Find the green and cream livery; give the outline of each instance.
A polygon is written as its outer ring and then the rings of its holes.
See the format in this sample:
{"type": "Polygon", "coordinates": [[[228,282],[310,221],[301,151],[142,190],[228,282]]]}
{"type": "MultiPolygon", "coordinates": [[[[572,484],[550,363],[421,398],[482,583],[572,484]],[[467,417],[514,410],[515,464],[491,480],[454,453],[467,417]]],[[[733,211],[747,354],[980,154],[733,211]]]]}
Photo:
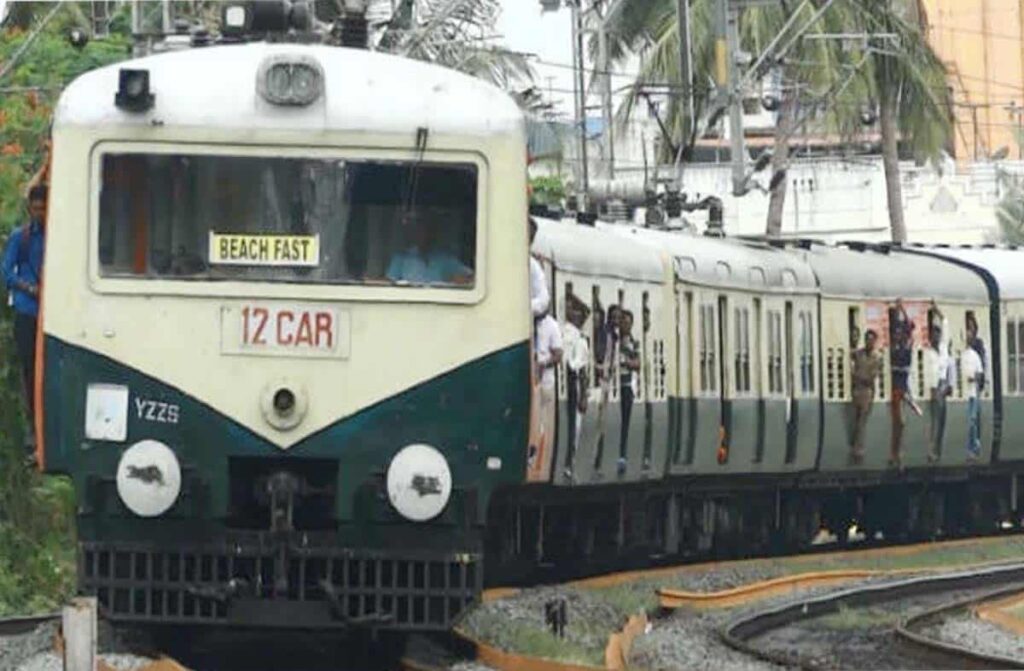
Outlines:
{"type": "Polygon", "coordinates": [[[80,582],[113,617],[132,620],[314,626],[368,623],[397,628],[444,628],[481,590],[483,525],[493,491],[525,477],[530,385],[524,125],[520,111],[504,93],[468,77],[421,63],[364,51],[311,46],[252,44],[164,54],[88,73],[69,86],[56,109],[41,344],[44,374],[38,393],[44,469],[72,475],[79,498],[80,582]]]}

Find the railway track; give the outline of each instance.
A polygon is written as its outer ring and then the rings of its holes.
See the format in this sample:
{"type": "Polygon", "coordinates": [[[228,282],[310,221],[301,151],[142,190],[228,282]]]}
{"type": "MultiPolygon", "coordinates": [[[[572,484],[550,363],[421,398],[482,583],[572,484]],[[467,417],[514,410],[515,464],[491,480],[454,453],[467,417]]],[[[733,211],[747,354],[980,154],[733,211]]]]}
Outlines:
{"type": "Polygon", "coordinates": [[[859,668],[1024,668],[1024,662],[985,653],[930,637],[920,631],[928,624],[977,604],[1024,590],[1024,562],[976,570],[968,570],[864,585],[765,609],[730,622],[720,632],[721,639],[731,647],[771,663],[808,669],[842,668],[855,659],[859,668]],[[840,616],[862,610],[863,637],[852,634],[853,626],[843,632],[810,622],[829,615],[840,616]],[[885,612],[892,614],[896,601],[901,609],[911,612],[894,622],[885,622],[885,612]]]}
{"type": "Polygon", "coordinates": [[[50,613],[31,616],[4,618],[0,618],[0,637],[7,637],[29,633],[37,628],[41,625],[50,622],[58,622],[61,617],[59,613],[50,613]]]}

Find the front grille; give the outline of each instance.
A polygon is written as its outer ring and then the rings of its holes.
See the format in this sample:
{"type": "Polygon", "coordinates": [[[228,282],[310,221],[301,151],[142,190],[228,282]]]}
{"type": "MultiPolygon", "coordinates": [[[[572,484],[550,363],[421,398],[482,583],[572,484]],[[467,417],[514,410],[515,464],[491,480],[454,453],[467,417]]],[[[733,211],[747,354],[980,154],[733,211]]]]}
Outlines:
{"type": "Polygon", "coordinates": [[[174,551],[148,549],[127,544],[81,543],[79,555],[81,591],[96,596],[105,615],[113,620],[173,623],[214,623],[292,627],[366,624],[389,629],[445,630],[462,610],[478,596],[482,588],[483,571],[479,555],[411,557],[390,553],[328,548],[292,549],[284,561],[287,573],[287,587],[279,583],[277,554],[265,547],[200,548],[174,551]],[[223,591],[232,578],[243,585],[237,594],[228,597],[223,591]],[[325,592],[324,579],[333,593],[333,599],[325,592]]]}

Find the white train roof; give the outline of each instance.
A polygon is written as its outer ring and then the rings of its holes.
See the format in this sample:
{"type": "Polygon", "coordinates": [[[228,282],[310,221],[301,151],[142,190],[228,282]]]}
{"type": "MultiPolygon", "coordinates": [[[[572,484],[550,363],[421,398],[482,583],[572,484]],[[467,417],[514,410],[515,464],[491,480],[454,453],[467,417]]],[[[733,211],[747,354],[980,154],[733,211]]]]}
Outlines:
{"type": "Polygon", "coordinates": [[[557,268],[581,274],[661,283],[665,281],[665,259],[658,251],[647,245],[618,238],[594,227],[534,217],[538,224],[538,232],[532,248],[536,253],[551,260],[557,268]]]}
{"type": "Polygon", "coordinates": [[[911,300],[939,300],[982,303],[988,302],[987,289],[981,277],[972,271],[933,257],[895,250],[887,251],[863,245],[852,248],[816,244],[807,249],[791,249],[791,253],[806,260],[815,272],[823,295],[835,297],[851,297],[893,300],[900,298],[911,300]]]}
{"type": "Polygon", "coordinates": [[[83,74],[64,90],[55,112],[55,126],[146,126],[157,122],[170,128],[179,126],[232,129],[331,130],[403,133],[426,127],[433,133],[484,136],[512,133],[526,134],[522,113],[509,96],[487,83],[449,69],[399,57],[363,50],[310,45],[256,43],[191,49],[122,62],[83,74]],[[257,71],[267,56],[291,54],[312,57],[322,65],[325,75],[325,95],[308,107],[282,107],[269,104],[257,94],[257,71]],[[150,87],[155,96],[155,107],[146,113],[127,113],[115,107],[114,98],[121,68],[144,68],[150,71],[150,87]]]}
{"type": "Polygon", "coordinates": [[[673,258],[673,265],[677,278],[686,282],[710,286],[759,291],[785,291],[795,293],[817,292],[817,282],[812,269],[799,258],[768,246],[731,238],[717,238],[613,224],[600,227],[619,237],[629,238],[662,251],[673,258]]]}
{"type": "Polygon", "coordinates": [[[939,247],[933,246],[923,247],[915,245],[911,249],[920,249],[931,255],[938,256],[960,262],[987,273],[997,283],[1000,298],[1006,300],[1024,300],[1024,250],[1002,247],[995,248],[977,247],[939,247]]]}

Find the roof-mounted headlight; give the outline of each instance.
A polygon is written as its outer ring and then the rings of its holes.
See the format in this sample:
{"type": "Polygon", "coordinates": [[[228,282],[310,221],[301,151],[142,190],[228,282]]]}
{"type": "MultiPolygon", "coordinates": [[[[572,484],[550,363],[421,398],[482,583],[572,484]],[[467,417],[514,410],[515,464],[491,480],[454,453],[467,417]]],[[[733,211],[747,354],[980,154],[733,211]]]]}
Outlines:
{"type": "Polygon", "coordinates": [[[318,99],[323,94],[323,70],[318,62],[308,56],[288,56],[283,55],[269,57],[260,67],[257,84],[258,91],[263,98],[272,104],[298,106],[306,106],[318,99]]]}
{"type": "Polygon", "coordinates": [[[115,95],[115,105],[120,109],[136,113],[148,111],[154,104],[155,96],[150,90],[149,70],[139,69],[121,68],[119,72],[119,88],[115,95]]]}

